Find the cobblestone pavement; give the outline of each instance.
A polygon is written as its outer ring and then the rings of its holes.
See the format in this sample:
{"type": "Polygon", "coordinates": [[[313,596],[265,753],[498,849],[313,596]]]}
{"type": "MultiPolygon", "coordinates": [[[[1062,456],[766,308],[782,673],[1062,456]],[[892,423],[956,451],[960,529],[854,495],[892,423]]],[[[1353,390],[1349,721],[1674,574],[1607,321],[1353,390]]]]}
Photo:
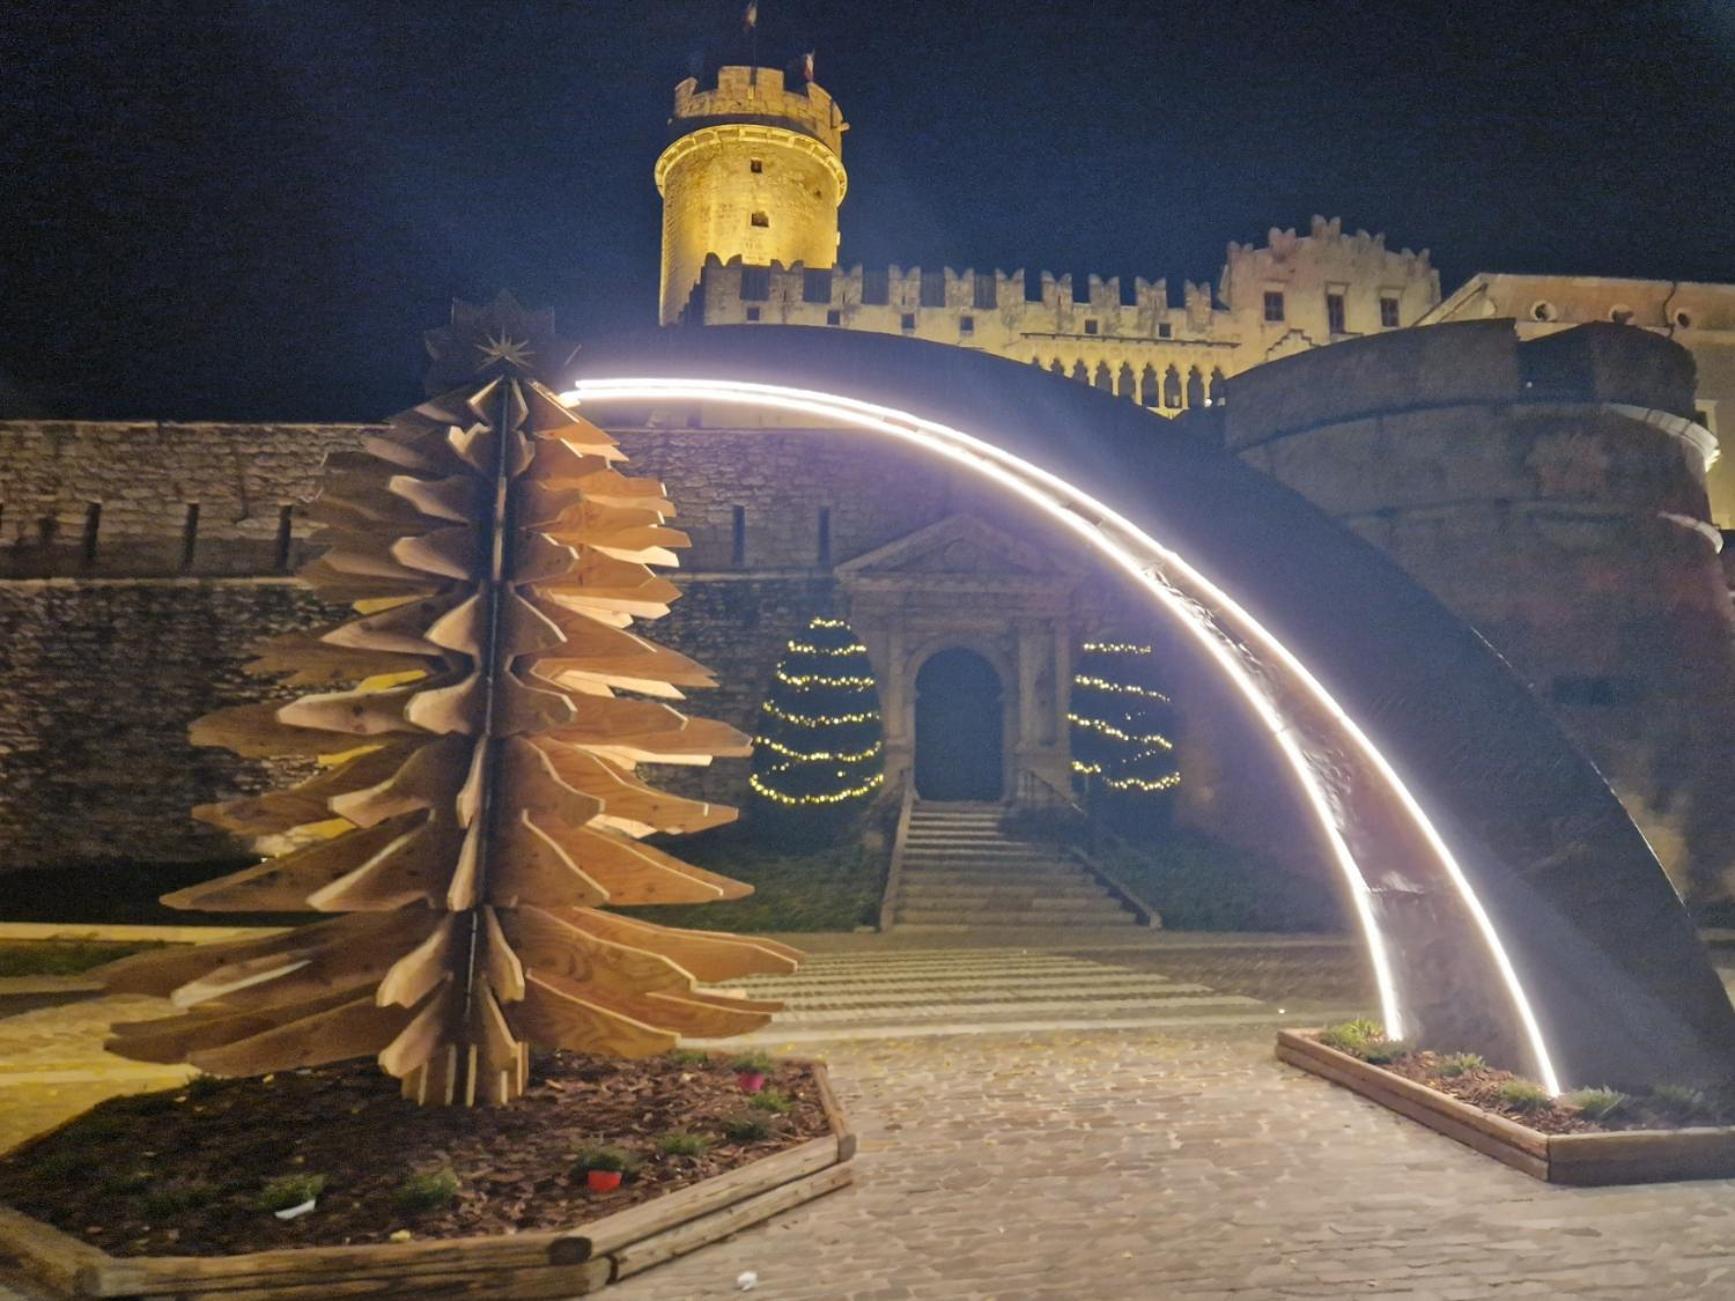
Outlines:
{"type": "MultiPolygon", "coordinates": [[[[954,945],[951,939],[871,945],[840,936],[782,989],[797,1012],[824,1014],[761,1037],[772,1048],[825,1058],[861,1138],[857,1185],[618,1286],[621,1301],[737,1296],[737,1276],[757,1271],[756,1297],[774,1299],[1036,1298],[1395,1297],[1441,1301],[1518,1297],[1735,1298],[1735,1181],[1592,1190],[1550,1188],[1272,1058],[1271,1027],[1301,1009],[1366,1005],[1356,950],[1343,944],[1147,938],[1143,944],[954,945]]],[[[178,1074],[104,1059],[98,1045],[107,1021],[168,1012],[158,1001],[124,998],[42,1010],[0,1021],[0,1148],[115,1092],[164,1087],[178,1074]]],[[[19,1298],[0,1281],[0,1301],[19,1298]]]]}
{"type": "Polygon", "coordinates": [[[756,1297],[895,1301],[900,1298],[1173,1298],[1397,1297],[1435,1301],[1528,1297],[1735,1298],[1735,1181],[1585,1190],[1546,1186],[1327,1083],[1276,1063],[1268,1029],[1203,1027],[844,1042],[821,1049],[861,1138],[857,1185],[620,1285],[620,1301],[734,1296],[739,1274],[757,1271],[756,1297]]]}

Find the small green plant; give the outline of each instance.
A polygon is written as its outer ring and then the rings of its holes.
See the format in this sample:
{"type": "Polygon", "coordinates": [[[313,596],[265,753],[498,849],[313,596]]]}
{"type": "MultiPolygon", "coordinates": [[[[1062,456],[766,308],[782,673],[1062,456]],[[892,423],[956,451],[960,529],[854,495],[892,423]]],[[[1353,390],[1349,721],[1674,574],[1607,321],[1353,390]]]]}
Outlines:
{"type": "Polygon", "coordinates": [[[1538,1084],[1523,1079],[1512,1079],[1502,1083],[1497,1092],[1501,1102],[1522,1113],[1533,1113],[1543,1110],[1551,1105],[1552,1100],[1548,1092],[1538,1084]]]}
{"type": "Polygon", "coordinates": [[[1604,1120],[1622,1108],[1629,1100],[1628,1095],[1607,1087],[1581,1089],[1565,1095],[1563,1101],[1576,1109],[1586,1120],[1597,1121],[1604,1120]]]}
{"type": "Polygon", "coordinates": [[[1435,1073],[1444,1078],[1455,1078],[1486,1069],[1487,1063],[1481,1055],[1471,1052],[1459,1052],[1442,1056],[1438,1061],[1435,1073]]]}
{"type": "Polygon", "coordinates": [[[743,1114],[725,1119],[722,1123],[723,1132],[732,1142],[749,1142],[763,1140],[771,1135],[772,1129],[769,1117],[750,1113],[743,1114]]]}
{"type": "Polygon", "coordinates": [[[752,1052],[735,1056],[731,1062],[731,1069],[740,1074],[769,1074],[774,1067],[773,1059],[765,1052],[752,1052]]]}
{"type": "Polygon", "coordinates": [[[707,1136],[680,1130],[664,1133],[657,1141],[658,1150],[664,1155],[673,1156],[700,1156],[709,1150],[712,1140],[707,1136]]]}
{"type": "Polygon", "coordinates": [[[144,1215],[153,1220],[168,1218],[206,1205],[217,1193],[210,1185],[197,1181],[169,1183],[144,1192],[139,1201],[139,1208],[144,1215]]]}
{"type": "Polygon", "coordinates": [[[1384,1031],[1380,1023],[1363,1017],[1326,1028],[1318,1033],[1318,1042],[1324,1045],[1357,1057],[1364,1057],[1370,1043],[1384,1039],[1384,1031]]]}
{"type": "Polygon", "coordinates": [[[1681,1122],[1706,1116],[1710,1110],[1705,1094],[1700,1090],[1687,1086],[1664,1084],[1655,1086],[1650,1090],[1647,1100],[1653,1109],[1668,1119],[1681,1122]]]}
{"type": "Polygon", "coordinates": [[[317,1173],[296,1173],[273,1178],[265,1184],[257,1199],[258,1208],[265,1211],[274,1212],[298,1206],[316,1198],[323,1192],[327,1182],[326,1175],[317,1173]]]}
{"type": "Polygon", "coordinates": [[[1360,1056],[1370,1064],[1383,1065],[1392,1063],[1410,1054],[1413,1050],[1413,1045],[1403,1040],[1374,1039],[1367,1042],[1364,1046],[1360,1056]]]}
{"type": "Polygon", "coordinates": [[[591,1170],[629,1174],[636,1169],[637,1163],[630,1153],[621,1148],[612,1145],[583,1149],[579,1154],[576,1163],[576,1170],[586,1172],[591,1170]]]}
{"type": "Polygon", "coordinates": [[[754,1109],[775,1114],[786,1114],[791,1111],[793,1103],[787,1094],[779,1090],[768,1088],[750,1097],[749,1104],[754,1109]]]}
{"type": "Polygon", "coordinates": [[[459,1179],[449,1167],[438,1170],[414,1173],[408,1176],[398,1185],[393,1197],[394,1204],[401,1212],[415,1213],[444,1209],[455,1201],[459,1190],[459,1179]]]}
{"type": "Polygon", "coordinates": [[[707,1066],[711,1064],[712,1058],[710,1054],[701,1050],[682,1048],[677,1048],[670,1051],[667,1055],[672,1063],[682,1066],[707,1066]]]}

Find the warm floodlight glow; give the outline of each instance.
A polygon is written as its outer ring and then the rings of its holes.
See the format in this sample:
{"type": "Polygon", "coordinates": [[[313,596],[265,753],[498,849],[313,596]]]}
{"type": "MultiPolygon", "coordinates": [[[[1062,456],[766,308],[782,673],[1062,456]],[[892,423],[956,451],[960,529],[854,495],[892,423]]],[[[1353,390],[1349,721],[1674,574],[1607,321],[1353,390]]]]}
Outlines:
{"type": "Polygon", "coordinates": [[[1542,1030],[1492,921],[1453,854],[1405,783],[1358,725],[1290,651],[1230,597],[1180,557],[1123,516],[1058,477],[982,439],[904,411],[818,391],[733,380],[669,378],[583,379],[561,397],[567,402],[686,401],[733,404],[802,414],[907,442],[978,472],[1058,521],[1139,583],[1196,638],[1252,707],[1290,767],[1346,881],[1375,974],[1386,1033],[1402,1039],[1406,1026],[1386,942],[1375,916],[1369,885],[1349,846],[1329,792],[1311,766],[1277,701],[1251,671],[1217,621],[1230,623],[1244,640],[1278,664],[1313,700],[1365,760],[1408,817],[1442,867],[1480,933],[1516,1011],[1544,1087],[1553,1095],[1562,1091],[1542,1030]]]}

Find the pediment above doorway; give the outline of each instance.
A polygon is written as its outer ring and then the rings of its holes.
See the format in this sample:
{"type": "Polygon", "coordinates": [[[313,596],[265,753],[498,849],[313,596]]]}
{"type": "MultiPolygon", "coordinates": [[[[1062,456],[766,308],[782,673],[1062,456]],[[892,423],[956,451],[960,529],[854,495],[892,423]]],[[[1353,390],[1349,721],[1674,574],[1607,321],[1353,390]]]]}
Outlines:
{"type": "Polygon", "coordinates": [[[835,567],[837,578],[846,587],[943,588],[957,586],[996,589],[1028,589],[1070,585],[1084,572],[1067,558],[1055,556],[1050,549],[1015,536],[975,516],[957,513],[835,567]]]}

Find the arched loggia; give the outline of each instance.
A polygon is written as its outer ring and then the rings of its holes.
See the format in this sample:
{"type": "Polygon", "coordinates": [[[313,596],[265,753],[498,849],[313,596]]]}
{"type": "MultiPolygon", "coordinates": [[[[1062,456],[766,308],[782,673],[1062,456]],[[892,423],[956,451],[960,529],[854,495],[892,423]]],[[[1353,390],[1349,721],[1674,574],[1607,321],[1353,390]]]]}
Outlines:
{"type": "Polygon", "coordinates": [[[582,404],[695,402],[756,408],[897,440],[976,473],[1060,524],[1128,577],[1196,639],[1264,722],[1341,870],[1374,967],[1388,1029],[1442,1047],[1480,1048],[1528,1070],[1546,1085],[1716,1078],[1735,1067],[1735,1016],[1659,866],[1606,787],[1484,643],[1375,551],[1286,490],[1195,439],[1167,437],[1142,414],[1095,392],[991,358],[892,339],[786,329],[708,330],[655,340],[599,373],[596,359],[567,398],[582,404]],[[1574,828],[1571,881],[1535,853],[1536,831],[1522,819],[1574,828]],[[1403,687],[1451,693],[1450,708],[1402,699],[1403,687]],[[1246,543],[1286,528],[1284,554],[1246,543]],[[1297,602],[1297,587],[1318,596],[1318,610],[1297,602]]]}

